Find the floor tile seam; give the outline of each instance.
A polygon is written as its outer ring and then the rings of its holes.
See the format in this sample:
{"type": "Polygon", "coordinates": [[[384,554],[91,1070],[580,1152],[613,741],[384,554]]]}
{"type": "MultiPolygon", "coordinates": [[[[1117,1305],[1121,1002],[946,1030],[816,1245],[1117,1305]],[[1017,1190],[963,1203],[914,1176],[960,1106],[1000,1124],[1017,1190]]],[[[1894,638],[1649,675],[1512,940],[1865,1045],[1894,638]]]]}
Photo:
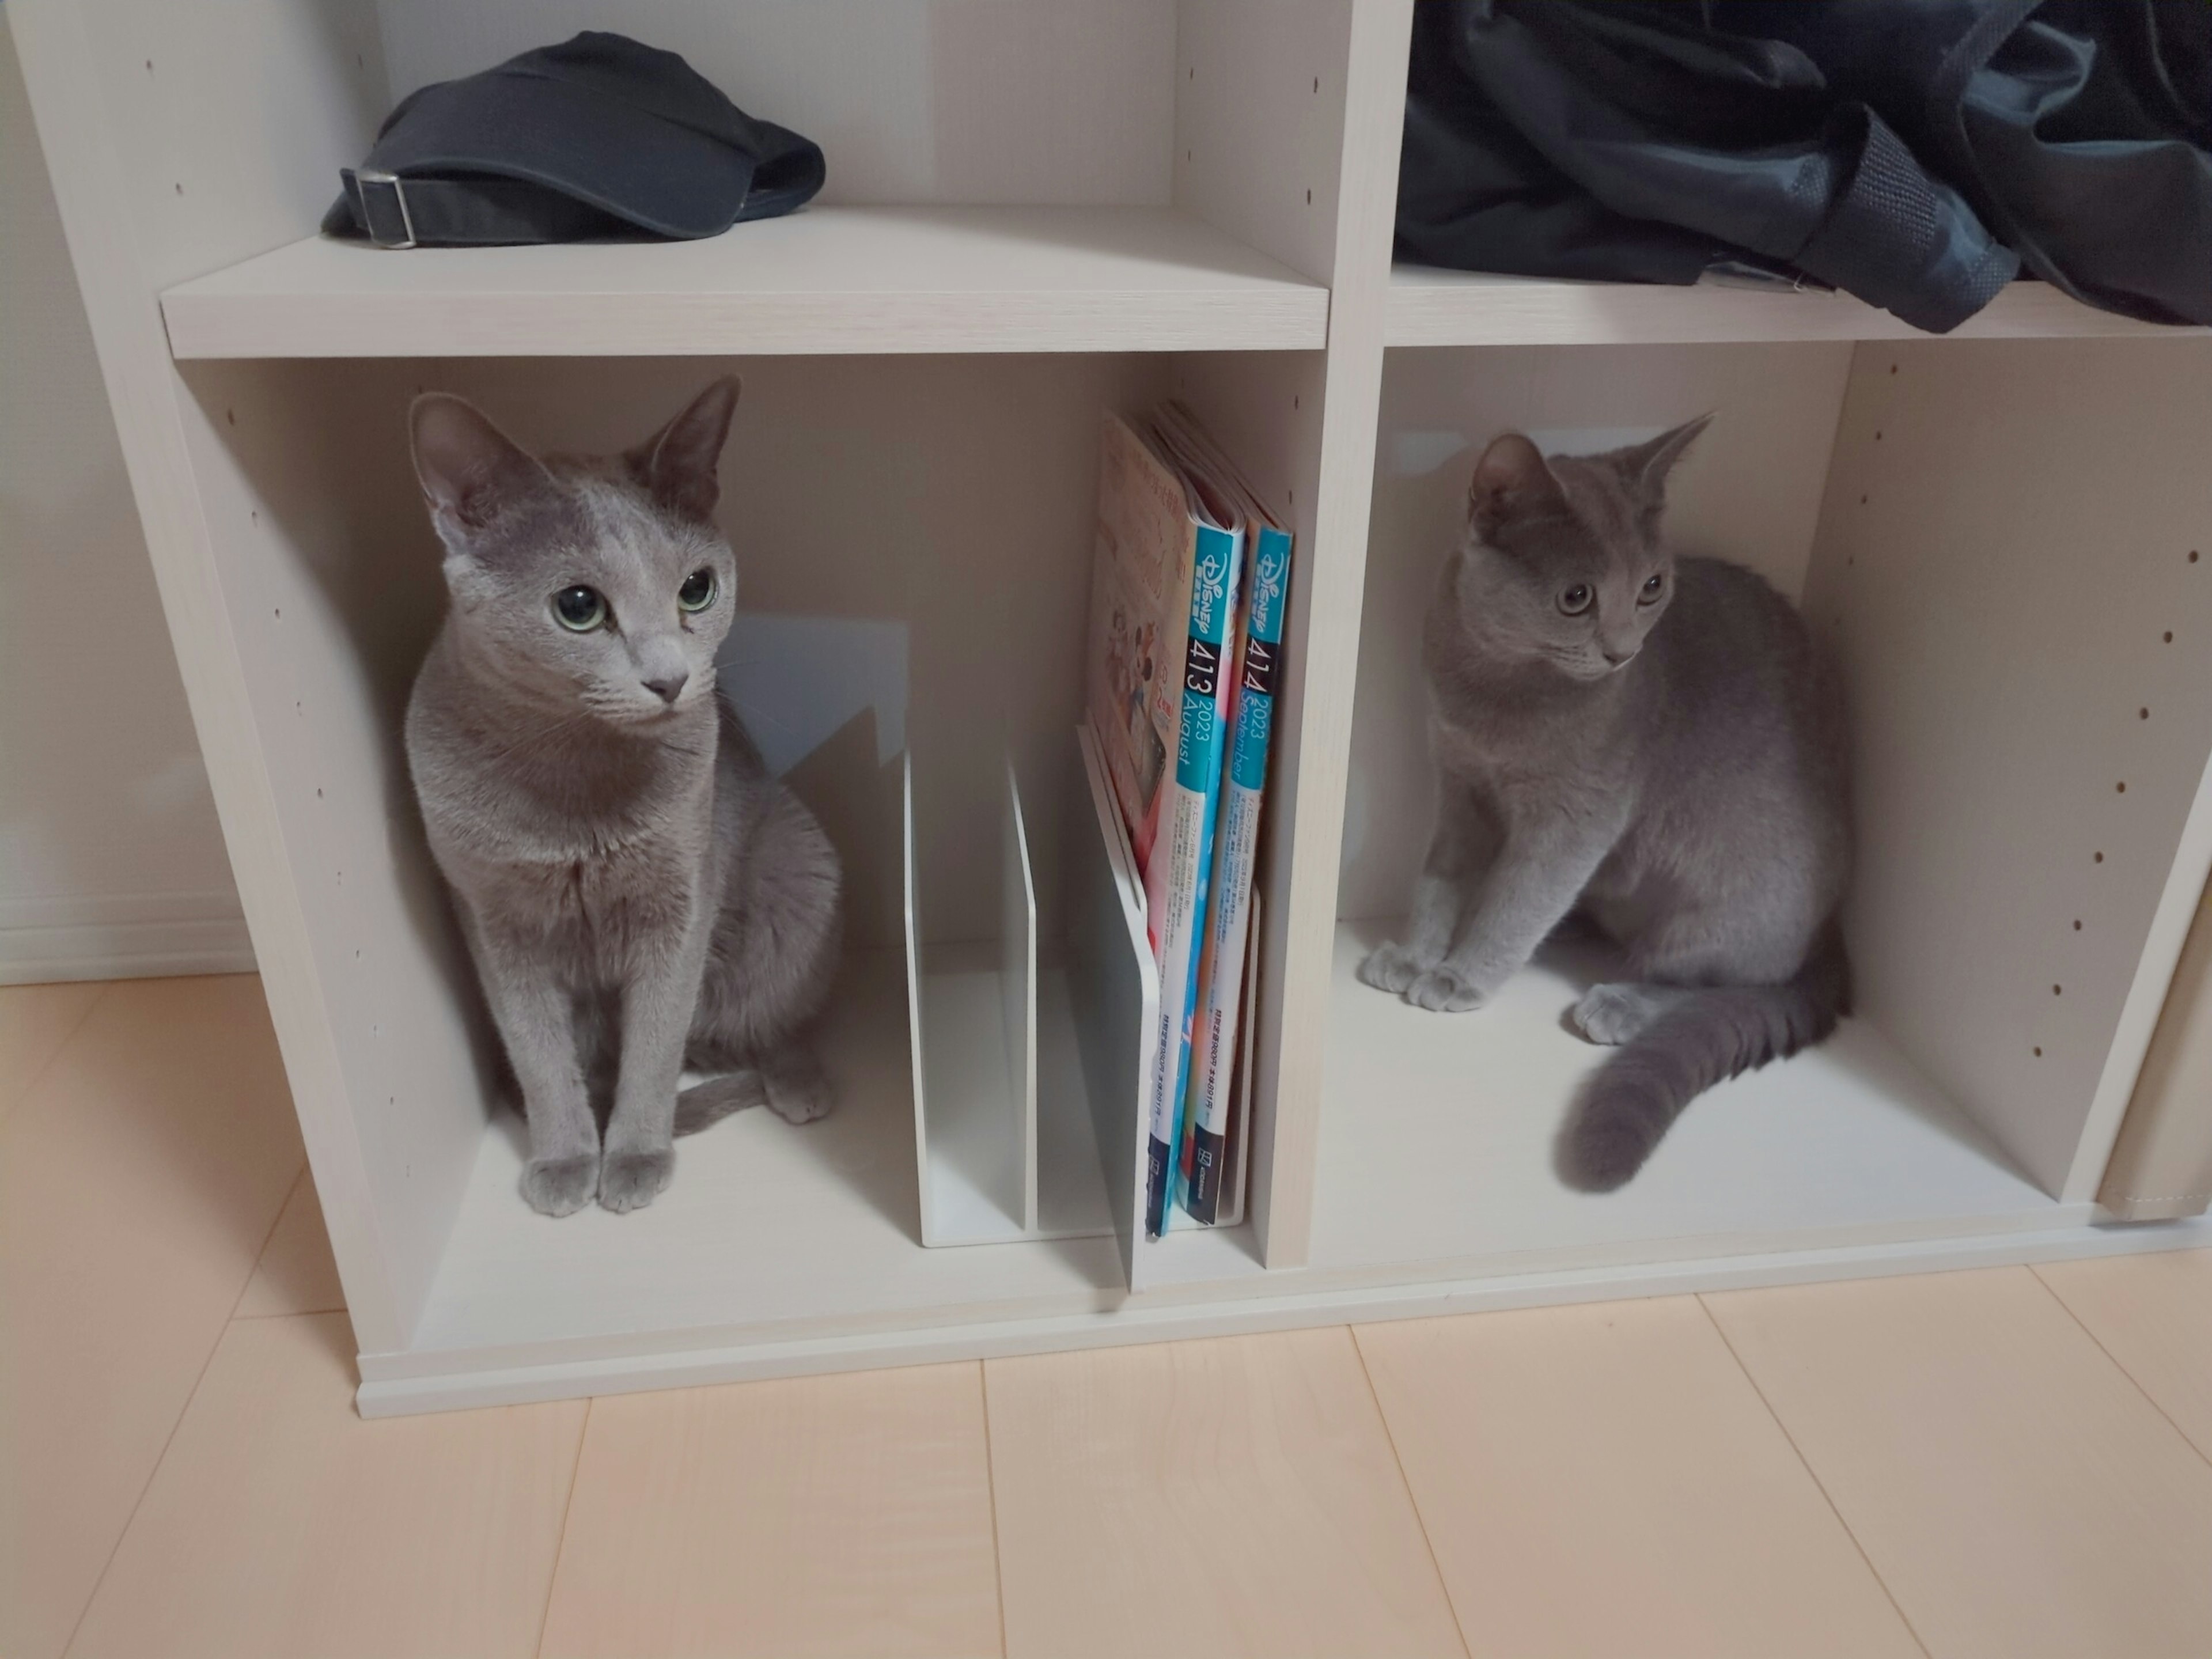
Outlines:
{"type": "Polygon", "coordinates": [[[1718,1320],[1703,1293],[1693,1297],[1723,1345],[1813,1483],[1917,1647],[1927,1659],[1933,1659],[1933,1653],[1903,1606],[1894,1589],[1888,1583],[1818,1471],[1718,1320]]]}

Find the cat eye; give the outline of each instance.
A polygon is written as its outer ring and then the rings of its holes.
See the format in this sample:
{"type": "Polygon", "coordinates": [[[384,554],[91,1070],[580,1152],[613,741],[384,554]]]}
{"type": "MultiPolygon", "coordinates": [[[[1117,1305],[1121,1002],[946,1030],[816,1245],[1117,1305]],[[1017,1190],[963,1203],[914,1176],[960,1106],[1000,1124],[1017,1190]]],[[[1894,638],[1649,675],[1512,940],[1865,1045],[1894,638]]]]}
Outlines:
{"type": "Polygon", "coordinates": [[[1653,574],[1643,585],[1639,597],[1640,602],[1648,604],[1656,601],[1661,596],[1663,590],[1663,576],[1659,574],[1653,574]]]}
{"type": "Polygon", "coordinates": [[[709,568],[702,568],[687,578],[679,588],[678,597],[679,606],[685,612],[695,613],[705,611],[714,603],[718,592],[718,584],[714,572],[709,568]]]}
{"type": "Polygon", "coordinates": [[[1561,610],[1569,616],[1580,615],[1589,609],[1593,599],[1593,589],[1587,584],[1578,583],[1570,586],[1560,596],[1559,603],[1561,610]]]}
{"type": "Polygon", "coordinates": [[[592,631],[606,622],[608,612],[605,599],[596,590],[586,586],[574,586],[560,591],[553,599],[553,611],[557,621],[566,629],[579,633],[592,631]]]}

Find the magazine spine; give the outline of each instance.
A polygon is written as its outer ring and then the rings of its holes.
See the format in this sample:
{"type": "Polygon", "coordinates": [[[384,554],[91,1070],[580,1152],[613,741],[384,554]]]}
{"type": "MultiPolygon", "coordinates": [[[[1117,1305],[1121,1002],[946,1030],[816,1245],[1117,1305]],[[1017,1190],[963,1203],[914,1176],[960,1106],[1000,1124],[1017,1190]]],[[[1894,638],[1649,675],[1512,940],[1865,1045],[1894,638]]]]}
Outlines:
{"type": "Polygon", "coordinates": [[[1171,821],[1163,821],[1153,855],[1171,860],[1162,890],[1164,914],[1157,919],[1160,975],[1159,1045],[1150,1089],[1151,1123],[1146,1191],[1146,1231],[1155,1238],[1166,1228],[1182,1124],[1183,1087],[1189,1064],[1191,1018],[1196,990],[1216,815],[1223,775],[1230,675],[1224,671],[1242,562],[1241,535],[1198,523],[1181,711],[1170,799],[1171,821]]]}
{"type": "Polygon", "coordinates": [[[1215,863],[1188,1075],[1180,1174],[1183,1207],[1200,1223],[1212,1225],[1218,1213],[1232,1101],[1230,1083],[1237,1051],[1249,930],[1290,568],[1291,538],[1267,525],[1258,528],[1246,582],[1246,617],[1232,685],[1226,775],[1218,814],[1215,863]]]}

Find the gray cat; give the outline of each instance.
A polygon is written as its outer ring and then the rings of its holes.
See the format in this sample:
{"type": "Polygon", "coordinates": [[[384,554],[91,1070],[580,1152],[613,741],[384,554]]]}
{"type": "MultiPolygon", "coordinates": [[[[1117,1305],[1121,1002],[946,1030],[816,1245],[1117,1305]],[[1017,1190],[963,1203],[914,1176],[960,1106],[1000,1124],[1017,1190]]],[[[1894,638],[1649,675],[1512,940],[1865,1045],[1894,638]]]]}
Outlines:
{"type": "Polygon", "coordinates": [[[1480,1008],[1573,910],[1626,948],[1632,981],[1594,986],[1571,1015],[1586,1038],[1623,1048],[1595,1079],[1560,1141],[1561,1174],[1585,1190],[1612,1190],[1634,1176],[1691,1098],[1719,1081],[1822,1040],[1848,1009],[1849,973],[1837,917],[1850,863],[1846,736],[1839,693],[1791,605],[1753,572],[1717,560],[1672,557],[1660,535],[1666,475],[1706,422],[1701,418],[1642,445],[1591,458],[1546,459],[1525,436],[1501,436],[1482,455],[1471,483],[1469,531],[1443,569],[1425,639],[1439,807],[1406,940],[1376,949],[1358,969],[1363,981],[1433,1011],[1480,1008]]]}
{"type": "Polygon", "coordinates": [[[417,398],[410,415],[415,465],[441,543],[452,608],[415,684],[406,721],[406,749],[432,851],[447,880],[526,1109],[531,1147],[522,1193],[540,1212],[567,1215],[592,1200],[619,1212],[649,1204],[672,1176],[673,1136],[761,1100],[793,1123],[823,1115],[830,1095],[805,1040],[836,971],[841,867],[809,811],[770,775],[715,684],[715,654],[732,623],[737,580],[733,554],[714,523],[717,466],[738,392],[728,379],[717,381],[650,441],[616,458],[538,459],[522,452],[465,400],[437,393],[417,398]],[[724,1074],[678,1094],[684,1066],[724,1074]],[[611,1091],[604,1139],[592,1101],[611,1091]]]}

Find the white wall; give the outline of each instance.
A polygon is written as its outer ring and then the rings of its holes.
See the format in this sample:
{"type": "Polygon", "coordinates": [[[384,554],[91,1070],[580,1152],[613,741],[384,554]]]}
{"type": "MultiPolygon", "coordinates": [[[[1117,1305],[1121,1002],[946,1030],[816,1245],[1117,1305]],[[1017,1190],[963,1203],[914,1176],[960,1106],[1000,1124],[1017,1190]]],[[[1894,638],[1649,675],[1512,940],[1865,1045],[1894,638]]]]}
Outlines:
{"type": "Polygon", "coordinates": [[[0,27],[0,982],[249,969],[252,958],[93,347],[9,30],[0,27]]]}

